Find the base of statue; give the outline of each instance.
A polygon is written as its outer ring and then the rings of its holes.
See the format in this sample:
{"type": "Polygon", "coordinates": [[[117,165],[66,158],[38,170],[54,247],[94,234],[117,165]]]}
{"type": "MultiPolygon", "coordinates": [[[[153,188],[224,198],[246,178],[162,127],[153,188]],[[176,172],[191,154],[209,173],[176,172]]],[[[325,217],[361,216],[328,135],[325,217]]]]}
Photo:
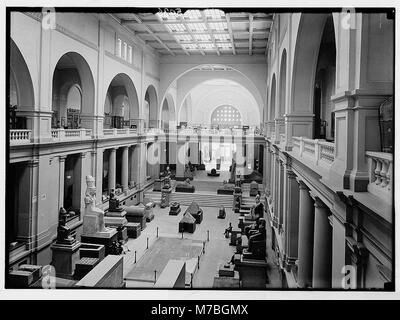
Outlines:
{"type": "Polygon", "coordinates": [[[110,227],[114,228],[121,227],[125,226],[128,222],[126,218],[124,217],[117,217],[108,216],[104,217],[104,222],[106,227],[110,227]]]}
{"type": "Polygon", "coordinates": [[[56,273],[56,277],[68,278],[72,278],[74,273],[76,263],[79,259],[79,249],[81,245],[80,241],[76,241],[72,244],[61,244],[56,242],[50,247],[52,251],[52,263],[50,263],[54,266],[56,273]]]}
{"type": "Polygon", "coordinates": [[[107,217],[125,217],[126,213],[125,209],[120,211],[109,211],[104,215],[107,217]]]}
{"type": "Polygon", "coordinates": [[[98,232],[94,234],[87,235],[83,234],[81,236],[81,241],[85,243],[88,243],[101,244],[105,246],[105,255],[107,256],[109,253],[112,242],[117,241],[118,241],[118,234],[116,229],[111,229],[108,231],[102,232],[98,232]]]}
{"type": "Polygon", "coordinates": [[[268,277],[267,273],[268,265],[266,261],[264,260],[246,259],[242,254],[240,261],[235,260],[235,270],[239,271],[240,278],[242,281],[242,288],[246,288],[251,289],[261,288],[265,289],[268,281],[268,277]]]}
{"type": "Polygon", "coordinates": [[[122,242],[124,245],[128,240],[128,231],[126,226],[125,226],[117,229],[118,234],[117,239],[118,237],[118,241],[122,242]]]}

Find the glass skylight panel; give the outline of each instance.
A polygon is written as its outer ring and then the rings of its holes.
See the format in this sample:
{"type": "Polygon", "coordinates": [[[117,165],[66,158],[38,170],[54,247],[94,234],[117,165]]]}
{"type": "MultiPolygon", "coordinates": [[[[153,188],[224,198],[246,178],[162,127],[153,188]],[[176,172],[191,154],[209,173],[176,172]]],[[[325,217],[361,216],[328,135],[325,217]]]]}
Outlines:
{"type": "Polygon", "coordinates": [[[187,25],[191,31],[201,32],[206,30],[206,25],[203,23],[188,23],[187,25]]]}
{"type": "Polygon", "coordinates": [[[214,36],[216,40],[223,41],[229,41],[230,37],[229,39],[229,35],[228,33],[226,34],[215,34],[214,36]]]}
{"type": "Polygon", "coordinates": [[[192,43],[190,44],[183,44],[183,47],[187,50],[192,50],[197,49],[197,45],[192,43]]]}
{"type": "Polygon", "coordinates": [[[167,29],[171,32],[182,32],[186,31],[185,26],[182,24],[166,24],[167,29]]]}
{"type": "Polygon", "coordinates": [[[177,20],[179,18],[177,13],[173,12],[167,12],[163,11],[165,12],[157,12],[156,15],[159,19],[159,20],[166,21],[177,20]]]}
{"type": "Polygon", "coordinates": [[[223,31],[228,29],[227,24],[226,22],[210,22],[209,24],[212,29],[216,31],[223,31]]]}
{"type": "Polygon", "coordinates": [[[215,49],[214,45],[210,43],[206,43],[198,45],[201,46],[199,47],[205,50],[211,50],[215,49]]]}
{"type": "Polygon", "coordinates": [[[200,10],[187,10],[184,14],[184,18],[186,19],[193,20],[197,20],[201,19],[201,14],[200,10]]]}
{"type": "Polygon", "coordinates": [[[179,41],[192,41],[192,37],[189,35],[175,35],[175,38],[179,41]]]}
{"type": "Polygon", "coordinates": [[[216,9],[205,9],[204,12],[207,18],[216,19],[220,19],[225,16],[225,14],[222,10],[216,9]]]}
{"type": "Polygon", "coordinates": [[[231,43],[219,43],[218,46],[219,48],[224,49],[230,49],[232,48],[231,43]]]}
{"type": "Polygon", "coordinates": [[[202,41],[204,42],[211,41],[211,39],[210,35],[203,34],[201,35],[196,35],[194,36],[196,40],[200,42],[202,41]]]}

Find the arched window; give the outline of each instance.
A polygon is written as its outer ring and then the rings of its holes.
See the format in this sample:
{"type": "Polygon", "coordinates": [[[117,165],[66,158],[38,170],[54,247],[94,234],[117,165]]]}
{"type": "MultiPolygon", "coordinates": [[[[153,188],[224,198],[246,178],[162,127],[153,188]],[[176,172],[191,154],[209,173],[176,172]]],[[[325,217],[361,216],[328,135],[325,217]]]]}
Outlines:
{"type": "Polygon", "coordinates": [[[214,125],[218,125],[224,127],[240,126],[242,121],[240,112],[234,107],[230,105],[223,105],[218,107],[213,111],[213,112],[211,116],[211,124],[214,125]]]}

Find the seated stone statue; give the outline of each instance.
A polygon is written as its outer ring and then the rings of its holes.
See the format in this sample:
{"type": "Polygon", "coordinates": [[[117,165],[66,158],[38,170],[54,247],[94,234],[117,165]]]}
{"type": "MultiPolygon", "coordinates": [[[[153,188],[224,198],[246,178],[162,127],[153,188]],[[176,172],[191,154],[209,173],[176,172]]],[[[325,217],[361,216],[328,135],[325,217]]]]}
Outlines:
{"type": "Polygon", "coordinates": [[[96,207],[96,193],[95,180],[92,176],[88,175],[86,178],[87,187],[84,200],[85,204],[85,213],[83,227],[83,235],[89,235],[101,233],[109,233],[113,230],[105,227],[104,220],[104,211],[96,207]]]}
{"type": "Polygon", "coordinates": [[[248,249],[244,251],[244,255],[248,258],[259,259],[265,259],[266,255],[266,229],[265,224],[260,224],[259,229],[251,234],[249,238],[248,247],[248,249]]]}
{"type": "Polygon", "coordinates": [[[120,201],[116,198],[115,197],[114,190],[112,190],[110,194],[109,205],[109,211],[112,212],[122,212],[124,209],[120,207],[120,201]]]}
{"type": "Polygon", "coordinates": [[[260,225],[265,224],[265,220],[263,219],[257,219],[253,224],[246,226],[245,225],[244,232],[248,239],[253,233],[258,231],[260,227],[260,225]]]}
{"type": "Polygon", "coordinates": [[[252,206],[250,214],[246,214],[245,217],[246,220],[258,220],[258,219],[263,217],[264,211],[264,206],[262,202],[260,200],[260,195],[257,195],[255,198],[255,204],[252,206]]]}
{"type": "Polygon", "coordinates": [[[66,224],[66,220],[68,216],[67,211],[62,207],[61,206],[59,213],[59,221],[57,229],[57,243],[62,244],[72,244],[76,241],[75,238],[70,235],[70,229],[66,224]]]}

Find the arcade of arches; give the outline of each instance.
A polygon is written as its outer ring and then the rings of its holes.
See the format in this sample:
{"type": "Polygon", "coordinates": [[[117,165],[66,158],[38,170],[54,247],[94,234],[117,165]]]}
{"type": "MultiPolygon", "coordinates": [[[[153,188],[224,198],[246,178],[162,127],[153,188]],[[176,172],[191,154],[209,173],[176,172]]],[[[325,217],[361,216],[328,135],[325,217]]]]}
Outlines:
{"type": "Polygon", "coordinates": [[[149,13],[100,14],[56,12],[58,29],[41,30],[41,15],[36,12],[11,12],[9,43],[9,160],[7,174],[7,265],[9,272],[8,286],[38,286],[39,278],[32,282],[34,266],[54,266],[57,286],[83,287],[92,286],[192,288],[393,289],[393,82],[394,22],[387,13],[356,13],[350,17],[353,28],[343,28],[344,13],[334,12],[318,13],[225,12],[214,9],[187,10],[180,21],[174,16],[149,13]],[[95,277],[109,280],[88,285],[95,277]],[[204,29],[192,29],[194,24],[205,25],[204,29]],[[347,271],[350,275],[344,286],[343,277],[347,271]],[[193,200],[203,211],[194,210],[193,200]]]}

